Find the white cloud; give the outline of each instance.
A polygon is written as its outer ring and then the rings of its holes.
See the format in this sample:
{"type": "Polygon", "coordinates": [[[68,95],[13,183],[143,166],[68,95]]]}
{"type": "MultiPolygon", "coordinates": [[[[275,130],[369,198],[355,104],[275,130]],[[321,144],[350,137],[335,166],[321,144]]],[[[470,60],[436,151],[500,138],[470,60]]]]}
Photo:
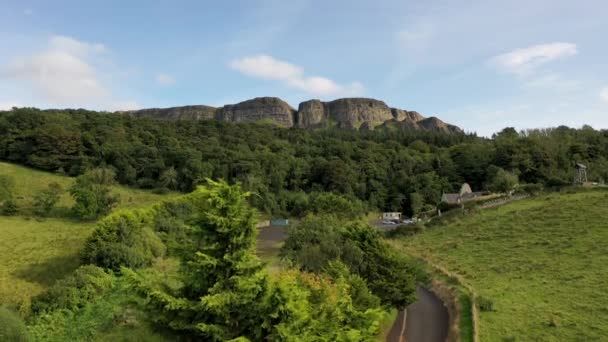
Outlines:
{"type": "Polygon", "coordinates": [[[582,88],[582,82],[575,80],[565,78],[559,74],[555,73],[549,73],[527,80],[524,84],[524,88],[531,90],[540,89],[548,89],[560,92],[568,92],[578,90],[582,88]]]}
{"type": "Polygon", "coordinates": [[[160,73],[156,75],[155,79],[157,83],[158,84],[162,86],[169,86],[175,84],[175,79],[171,76],[167,74],[163,73],[160,73]]]}
{"type": "Polygon", "coordinates": [[[421,21],[414,25],[397,33],[397,40],[400,48],[404,49],[408,53],[415,53],[420,54],[426,52],[431,46],[435,33],[435,29],[429,22],[421,21]]]}
{"type": "Polygon", "coordinates": [[[604,87],[600,92],[600,96],[601,100],[607,103],[608,103],[608,87],[604,87]]]}
{"type": "Polygon", "coordinates": [[[279,60],[267,55],[256,55],[233,60],[228,64],[231,68],[251,77],[267,80],[272,80],[279,81],[292,88],[301,90],[311,94],[317,95],[350,96],[359,94],[363,91],[363,87],[361,83],[355,82],[348,84],[340,84],[330,79],[319,76],[306,76],[303,69],[299,66],[283,61],[279,60]]]}
{"type": "Polygon", "coordinates": [[[80,41],[70,37],[56,35],[49,38],[46,45],[31,55],[17,58],[8,64],[0,68],[0,85],[2,80],[10,82],[11,89],[21,91],[21,97],[29,99],[25,105],[43,107],[82,107],[101,110],[127,110],[141,107],[134,101],[124,101],[124,99],[117,99],[103,81],[111,82],[116,73],[103,67],[108,65],[107,54],[108,50],[103,44],[80,41]]]}
{"type": "Polygon", "coordinates": [[[542,65],[555,60],[572,56],[578,54],[577,45],[570,43],[557,42],[555,43],[542,44],[524,48],[518,49],[495,57],[491,59],[491,63],[509,72],[519,74],[525,74],[542,65]]]}
{"type": "Polygon", "coordinates": [[[105,45],[98,43],[93,44],[76,40],[70,37],[64,36],[52,36],[49,41],[49,44],[52,49],[63,51],[76,55],[83,57],[90,54],[102,53],[107,51],[105,45]]]}
{"type": "Polygon", "coordinates": [[[49,45],[46,49],[31,56],[14,60],[2,72],[2,76],[30,84],[47,101],[60,104],[83,100],[97,99],[105,96],[109,93],[99,82],[97,72],[88,59],[91,54],[97,54],[106,50],[102,44],[88,44],[68,37],[54,36],[49,39],[49,45]]]}
{"type": "Polygon", "coordinates": [[[142,107],[140,104],[135,101],[119,101],[119,102],[107,104],[104,110],[111,111],[125,111],[141,109],[142,107]]]}
{"type": "Polygon", "coordinates": [[[5,111],[10,110],[14,107],[23,107],[22,105],[16,102],[0,102],[0,111],[5,111]]]}

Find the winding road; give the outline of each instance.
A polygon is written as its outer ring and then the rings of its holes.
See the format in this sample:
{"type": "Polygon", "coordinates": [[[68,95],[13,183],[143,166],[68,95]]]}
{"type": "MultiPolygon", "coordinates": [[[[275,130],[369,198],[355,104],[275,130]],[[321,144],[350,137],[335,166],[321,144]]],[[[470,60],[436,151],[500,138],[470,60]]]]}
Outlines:
{"type": "Polygon", "coordinates": [[[406,341],[411,342],[442,342],[446,341],[448,332],[449,320],[448,312],[442,301],[431,292],[423,288],[417,288],[418,300],[407,307],[406,331],[406,341]]]}
{"type": "MultiPolygon", "coordinates": [[[[442,301],[431,292],[423,288],[419,287],[417,291],[418,300],[407,307],[407,318],[404,319],[405,311],[400,311],[386,337],[386,342],[399,342],[403,341],[412,342],[442,342],[446,341],[448,331],[449,321],[448,312],[442,301]]],[[[277,248],[276,243],[284,240],[286,236],[285,228],[281,227],[265,227],[260,230],[258,237],[258,251],[264,253],[277,253],[277,248]]]]}

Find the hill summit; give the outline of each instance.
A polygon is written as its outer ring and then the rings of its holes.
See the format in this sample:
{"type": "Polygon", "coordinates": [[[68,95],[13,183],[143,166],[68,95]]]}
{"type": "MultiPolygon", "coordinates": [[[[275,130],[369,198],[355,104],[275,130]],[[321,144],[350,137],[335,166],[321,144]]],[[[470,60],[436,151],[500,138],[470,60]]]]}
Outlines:
{"type": "Polygon", "coordinates": [[[245,122],[269,119],[285,127],[313,128],[334,127],[349,129],[372,129],[378,126],[392,126],[402,129],[422,130],[449,133],[463,133],[462,128],[446,123],[435,117],[426,118],[417,112],[388,107],[383,101],[369,98],[343,98],[325,102],[315,99],[300,103],[297,110],[279,98],[273,97],[258,97],[240,103],[227,105],[218,108],[204,105],[197,105],[163,108],[153,108],[121,112],[136,117],[146,117],[162,120],[215,120],[231,122],[245,122]]]}

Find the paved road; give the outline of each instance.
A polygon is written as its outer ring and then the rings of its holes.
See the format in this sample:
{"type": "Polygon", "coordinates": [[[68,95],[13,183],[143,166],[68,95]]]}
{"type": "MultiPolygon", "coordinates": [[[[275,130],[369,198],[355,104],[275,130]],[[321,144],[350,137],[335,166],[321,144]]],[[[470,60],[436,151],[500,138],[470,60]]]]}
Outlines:
{"type": "Polygon", "coordinates": [[[403,310],[398,312],[398,314],[389,332],[386,336],[386,342],[400,342],[404,339],[402,335],[404,331],[404,312],[403,310]]]}
{"type": "Polygon", "coordinates": [[[406,334],[406,342],[442,342],[446,341],[449,323],[449,319],[447,309],[441,300],[437,298],[434,294],[422,288],[417,289],[418,300],[407,307],[406,334]]]}

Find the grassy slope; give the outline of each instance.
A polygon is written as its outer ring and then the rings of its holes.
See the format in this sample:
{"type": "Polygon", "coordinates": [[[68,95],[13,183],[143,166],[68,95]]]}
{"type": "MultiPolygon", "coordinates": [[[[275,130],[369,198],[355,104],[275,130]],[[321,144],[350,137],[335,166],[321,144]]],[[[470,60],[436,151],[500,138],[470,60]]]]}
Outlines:
{"type": "Polygon", "coordinates": [[[433,228],[409,240],[403,240],[403,247],[412,254],[420,255],[461,275],[474,287],[478,294],[493,301],[494,311],[480,313],[480,336],[482,341],[516,340],[520,341],[541,340],[545,341],[600,340],[608,335],[608,246],[608,192],[598,190],[567,194],[554,194],[512,203],[499,208],[485,210],[471,216],[459,219],[444,226],[433,228]]]}
{"type": "MultiPolygon", "coordinates": [[[[18,306],[28,300],[58,279],[69,273],[78,266],[78,253],[95,223],[74,221],[64,218],[54,218],[36,219],[18,215],[13,217],[0,217],[0,304],[7,304],[11,306],[18,306]]],[[[9,174],[16,180],[15,189],[18,206],[27,207],[37,190],[45,188],[50,182],[57,182],[66,190],[72,184],[73,178],[56,175],[6,163],[0,162],[0,174],[9,174]]],[[[116,186],[113,190],[121,196],[120,207],[134,207],[147,205],[166,197],[149,192],[116,186]]],[[[62,196],[59,206],[67,208],[73,204],[71,197],[66,193],[62,196]]]]}

